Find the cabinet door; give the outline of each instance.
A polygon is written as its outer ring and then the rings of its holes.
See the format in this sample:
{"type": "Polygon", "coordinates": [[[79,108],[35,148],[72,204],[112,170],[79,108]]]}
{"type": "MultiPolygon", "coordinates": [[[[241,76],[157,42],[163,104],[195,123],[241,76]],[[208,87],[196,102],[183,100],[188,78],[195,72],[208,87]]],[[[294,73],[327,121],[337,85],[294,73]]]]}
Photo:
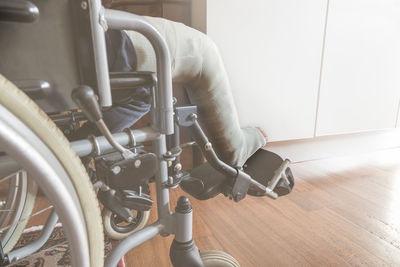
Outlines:
{"type": "Polygon", "coordinates": [[[207,2],[207,33],[217,44],[222,55],[231,83],[233,92],[242,126],[259,126],[265,129],[269,135],[271,141],[305,138],[314,136],[319,81],[327,0],[212,0],[207,2]]]}
{"type": "Polygon", "coordinates": [[[395,127],[397,117],[400,93],[400,2],[396,0],[331,0],[328,13],[327,31],[320,94],[320,99],[317,124],[317,135],[339,134],[395,127]]]}

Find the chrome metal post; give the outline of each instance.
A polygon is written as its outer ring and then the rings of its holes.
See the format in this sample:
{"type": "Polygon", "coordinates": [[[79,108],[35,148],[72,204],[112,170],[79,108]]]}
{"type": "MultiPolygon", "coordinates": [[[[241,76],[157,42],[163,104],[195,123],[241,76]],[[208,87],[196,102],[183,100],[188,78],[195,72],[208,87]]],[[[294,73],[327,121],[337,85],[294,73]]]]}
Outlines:
{"type": "Polygon", "coordinates": [[[170,211],[169,194],[169,189],[165,185],[168,180],[168,170],[167,163],[163,157],[167,151],[166,144],[165,135],[161,135],[159,138],[153,141],[153,151],[157,156],[159,160],[159,167],[155,175],[156,188],[157,202],[158,213],[158,217],[161,222],[170,217],[171,213],[170,211]]]}
{"type": "Polygon", "coordinates": [[[50,237],[55,227],[58,220],[58,216],[54,210],[53,210],[49,216],[47,220],[39,238],[33,242],[23,247],[18,249],[11,252],[7,255],[10,262],[11,263],[15,262],[34,253],[40,249],[47,241],[50,237]]]}
{"type": "Polygon", "coordinates": [[[161,233],[164,227],[158,221],[157,223],[150,225],[135,233],[129,236],[120,242],[110,253],[107,257],[105,261],[105,267],[116,267],[119,261],[127,252],[133,248],[154,237],[161,233]]]}
{"type": "Polygon", "coordinates": [[[174,130],[173,108],[172,87],[171,65],[168,47],[165,40],[157,30],[148,22],[142,17],[126,12],[106,9],[105,13],[105,17],[108,27],[112,29],[129,30],[137,31],[145,36],[150,42],[154,49],[156,55],[157,69],[157,80],[156,105],[157,125],[161,133],[168,135],[173,134],[174,130]]]}
{"type": "MultiPolygon", "coordinates": [[[[104,136],[95,137],[90,140],[86,139],[71,142],[71,145],[75,152],[81,157],[86,156],[90,154],[95,151],[97,151],[96,153],[101,155],[102,154],[112,152],[114,149],[104,136]]],[[[134,130],[127,130],[123,132],[113,134],[114,140],[123,146],[128,145],[133,141],[131,135],[133,135],[136,143],[140,143],[157,139],[161,135],[150,127],[140,129],[134,130]]]]}
{"type": "Polygon", "coordinates": [[[16,117],[6,109],[0,105],[0,149],[4,151],[20,164],[36,182],[55,208],[62,221],[71,249],[71,253],[73,261],[73,266],[89,266],[89,252],[87,234],[82,211],[80,207],[78,198],[73,189],[73,186],[69,178],[64,169],[54,155],[40,139],[25,125],[16,117]]]}
{"type": "Polygon", "coordinates": [[[94,56],[96,73],[97,78],[98,90],[100,105],[104,107],[112,105],[112,100],[109,77],[109,72],[108,68],[106,46],[105,37],[105,33],[106,29],[102,23],[104,20],[104,8],[103,8],[100,0],[88,0],[91,26],[94,56]]]}

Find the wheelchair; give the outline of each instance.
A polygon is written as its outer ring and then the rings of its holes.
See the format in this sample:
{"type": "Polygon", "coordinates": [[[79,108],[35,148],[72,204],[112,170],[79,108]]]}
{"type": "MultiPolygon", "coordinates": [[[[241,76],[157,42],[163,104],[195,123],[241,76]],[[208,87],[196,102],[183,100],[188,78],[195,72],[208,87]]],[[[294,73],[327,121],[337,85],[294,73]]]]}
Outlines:
{"type": "Polygon", "coordinates": [[[168,49],[164,39],[151,24],[139,16],[121,11],[103,9],[100,0],[0,0],[0,187],[6,191],[0,198],[0,266],[6,266],[36,252],[48,239],[58,220],[62,223],[69,244],[72,266],[116,266],[118,262],[129,250],[158,235],[164,236],[175,235],[170,250],[170,258],[173,266],[240,266],[231,255],[216,251],[199,251],[192,237],[192,208],[188,197],[181,196],[173,212],[170,207],[169,190],[178,186],[197,199],[204,200],[222,194],[237,202],[249,195],[275,198],[290,193],[295,182],[289,167],[290,162],[271,152],[259,150],[242,166],[229,166],[219,159],[198,121],[196,105],[177,106],[173,100],[170,60],[168,49]],[[108,73],[104,32],[108,29],[129,30],[140,32],[151,42],[156,54],[157,72],[108,73]],[[112,106],[112,91],[128,91],[140,87],[151,88],[152,102],[149,126],[138,129],[128,129],[112,135],[102,118],[102,110],[112,106]],[[38,239],[22,248],[13,249],[29,220],[39,187],[51,204],[51,212],[38,239]],[[71,142],[65,137],[86,119],[96,125],[101,134],[71,142]],[[195,164],[191,170],[184,170],[180,160],[182,150],[187,147],[195,147],[207,161],[195,164]],[[149,193],[149,183],[155,183],[158,221],[146,226],[150,208],[155,204],[149,193]],[[121,240],[108,255],[104,255],[104,232],[112,238],[121,240]],[[187,128],[193,141],[181,145],[179,134],[181,128],[187,128]]]}

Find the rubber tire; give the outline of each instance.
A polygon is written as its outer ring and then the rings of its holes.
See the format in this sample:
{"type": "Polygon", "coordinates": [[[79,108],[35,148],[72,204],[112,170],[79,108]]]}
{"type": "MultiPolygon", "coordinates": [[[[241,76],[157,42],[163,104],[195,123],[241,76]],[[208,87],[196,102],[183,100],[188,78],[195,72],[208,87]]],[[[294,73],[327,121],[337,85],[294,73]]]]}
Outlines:
{"type": "Polygon", "coordinates": [[[133,233],[136,232],[145,227],[149,219],[150,213],[150,211],[147,211],[143,212],[143,215],[137,227],[133,230],[129,232],[125,233],[120,233],[114,230],[112,226],[111,225],[111,219],[112,211],[109,210],[104,208],[102,213],[104,230],[107,235],[111,238],[115,240],[121,240],[133,233]]]}
{"type": "Polygon", "coordinates": [[[12,250],[22,234],[28,222],[34,207],[36,197],[38,189],[38,187],[34,180],[27,177],[27,194],[25,200],[25,202],[21,205],[24,205],[19,221],[20,221],[12,234],[8,241],[2,244],[4,252],[7,253],[12,250]]]}
{"type": "Polygon", "coordinates": [[[240,265],[232,256],[227,253],[221,251],[211,250],[209,251],[200,251],[200,256],[203,262],[206,267],[240,267],[240,265]]]}
{"type": "Polygon", "coordinates": [[[70,178],[80,202],[86,225],[85,226],[88,236],[90,259],[90,266],[101,267],[104,263],[104,238],[103,229],[99,204],[96,195],[89,177],[80,159],[70,145],[68,141],[63,134],[49,117],[26,95],[13,84],[0,74],[0,104],[6,108],[16,116],[42,140],[58,159],[60,163],[64,167],[70,178]]]}

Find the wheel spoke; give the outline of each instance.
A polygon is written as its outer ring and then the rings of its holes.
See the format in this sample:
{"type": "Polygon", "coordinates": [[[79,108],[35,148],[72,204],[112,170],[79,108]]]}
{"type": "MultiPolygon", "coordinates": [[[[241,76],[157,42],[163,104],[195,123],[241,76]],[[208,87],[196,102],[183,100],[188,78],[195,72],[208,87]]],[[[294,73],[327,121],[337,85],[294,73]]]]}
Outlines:
{"type": "Polygon", "coordinates": [[[4,182],[10,179],[11,178],[15,177],[17,175],[14,173],[12,174],[11,174],[7,176],[0,179],[0,183],[4,182]]]}
{"type": "MultiPolygon", "coordinates": [[[[43,209],[36,212],[32,214],[27,218],[17,221],[16,224],[19,224],[30,219],[31,218],[40,214],[53,208],[53,206],[49,206],[49,207],[43,209]]],[[[8,225],[0,229],[0,233],[2,233],[6,230],[10,228],[13,225],[8,225]]]]}

